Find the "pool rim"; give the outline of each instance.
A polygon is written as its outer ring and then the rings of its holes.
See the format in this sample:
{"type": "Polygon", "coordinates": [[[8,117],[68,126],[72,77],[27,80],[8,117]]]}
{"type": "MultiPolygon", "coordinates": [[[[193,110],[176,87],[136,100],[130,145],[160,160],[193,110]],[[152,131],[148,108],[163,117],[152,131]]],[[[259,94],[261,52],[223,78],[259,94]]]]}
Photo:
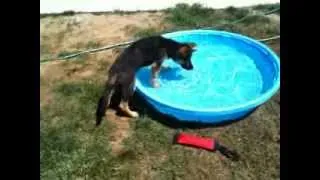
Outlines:
{"type": "Polygon", "coordinates": [[[137,75],[136,77],[135,88],[144,96],[150,100],[154,101],[159,104],[166,107],[174,109],[179,110],[194,112],[209,112],[209,113],[213,112],[220,113],[233,111],[231,112],[237,112],[250,109],[255,108],[261,105],[267,101],[279,90],[280,86],[280,60],[277,54],[266,45],[250,37],[235,33],[225,31],[209,30],[183,30],[179,31],[162,34],[161,36],[168,38],[173,38],[178,35],[195,34],[211,34],[216,35],[223,36],[236,39],[244,42],[258,49],[263,53],[267,53],[270,57],[268,58],[273,62],[276,69],[276,76],[273,81],[273,86],[263,93],[258,96],[258,97],[248,101],[234,105],[226,107],[216,108],[199,108],[188,105],[184,105],[178,104],[171,102],[165,102],[159,97],[154,94],[149,94],[147,88],[143,86],[137,75]]]}

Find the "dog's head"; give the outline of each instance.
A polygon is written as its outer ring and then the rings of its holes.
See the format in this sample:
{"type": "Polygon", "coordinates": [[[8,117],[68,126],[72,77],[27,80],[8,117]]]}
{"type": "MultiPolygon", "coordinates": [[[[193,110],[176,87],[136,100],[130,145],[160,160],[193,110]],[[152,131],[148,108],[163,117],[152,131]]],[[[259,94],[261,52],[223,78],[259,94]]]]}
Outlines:
{"type": "Polygon", "coordinates": [[[178,49],[176,56],[173,60],[177,63],[181,65],[181,67],[187,70],[191,70],[193,69],[193,65],[191,61],[192,54],[196,49],[195,50],[196,44],[194,43],[183,43],[178,49]]]}

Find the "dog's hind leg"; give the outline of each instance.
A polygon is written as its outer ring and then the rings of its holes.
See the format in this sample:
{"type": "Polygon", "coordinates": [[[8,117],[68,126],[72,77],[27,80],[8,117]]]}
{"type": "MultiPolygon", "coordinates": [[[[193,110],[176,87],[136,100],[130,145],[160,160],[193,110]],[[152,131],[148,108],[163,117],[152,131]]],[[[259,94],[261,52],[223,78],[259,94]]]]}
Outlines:
{"type": "Polygon", "coordinates": [[[129,104],[129,100],[132,98],[134,91],[134,77],[130,83],[128,83],[122,84],[121,89],[122,96],[121,97],[121,101],[119,107],[121,110],[131,117],[135,118],[139,116],[138,112],[130,110],[129,104]]]}
{"type": "Polygon", "coordinates": [[[111,99],[115,91],[115,86],[116,76],[109,78],[106,84],[105,89],[102,96],[100,97],[97,108],[96,113],[96,126],[99,126],[101,123],[102,119],[104,116],[107,109],[110,104],[111,99]]]}

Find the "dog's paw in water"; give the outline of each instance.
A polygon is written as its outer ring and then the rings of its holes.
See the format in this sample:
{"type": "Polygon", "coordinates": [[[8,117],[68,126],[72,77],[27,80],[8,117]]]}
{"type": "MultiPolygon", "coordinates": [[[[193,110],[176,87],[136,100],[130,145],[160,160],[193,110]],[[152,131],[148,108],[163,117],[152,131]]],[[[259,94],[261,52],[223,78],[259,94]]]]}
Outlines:
{"type": "Polygon", "coordinates": [[[135,111],[131,111],[130,114],[131,117],[135,118],[139,117],[139,113],[135,111]]]}
{"type": "Polygon", "coordinates": [[[157,80],[153,79],[151,79],[151,86],[154,88],[159,88],[160,86],[159,82],[157,80]]]}
{"type": "Polygon", "coordinates": [[[172,70],[172,67],[168,66],[163,66],[162,64],[161,68],[161,72],[162,71],[166,72],[172,70]]]}

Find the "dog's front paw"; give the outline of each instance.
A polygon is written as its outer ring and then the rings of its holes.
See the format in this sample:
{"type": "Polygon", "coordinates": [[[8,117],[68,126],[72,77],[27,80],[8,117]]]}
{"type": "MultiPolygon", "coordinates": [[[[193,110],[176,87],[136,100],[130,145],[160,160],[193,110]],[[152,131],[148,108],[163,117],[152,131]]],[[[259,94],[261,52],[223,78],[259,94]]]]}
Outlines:
{"type": "Polygon", "coordinates": [[[154,88],[159,88],[160,86],[160,84],[158,83],[159,82],[154,79],[152,79],[151,82],[151,86],[154,88]]]}
{"type": "Polygon", "coordinates": [[[135,118],[139,117],[139,113],[134,111],[131,111],[130,114],[131,117],[135,118]]]}
{"type": "Polygon", "coordinates": [[[151,85],[155,88],[159,88],[160,86],[161,85],[157,82],[155,82],[151,85]]]}
{"type": "Polygon", "coordinates": [[[169,66],[163,66],[162,64],[161,69],[163,71],[167,71],[171,69],[171,67],[169,66]]]}

